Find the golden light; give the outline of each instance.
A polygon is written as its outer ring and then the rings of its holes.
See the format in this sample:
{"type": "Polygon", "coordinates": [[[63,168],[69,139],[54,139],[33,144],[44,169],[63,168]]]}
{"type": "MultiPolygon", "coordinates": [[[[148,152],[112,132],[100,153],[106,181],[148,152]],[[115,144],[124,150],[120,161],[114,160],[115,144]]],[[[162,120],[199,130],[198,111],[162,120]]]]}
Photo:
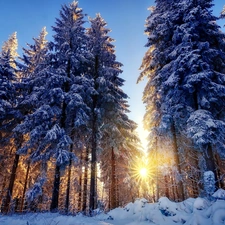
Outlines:
{"type": "Polygon", "coordinates": [[[141,177],[146,178],[148,176],[148,172],[146,168],[141,168],[139,172],[141,177]]]}
{"type": "Polygon", "coordinates": [[[134,178],[138,183],[145,180],[147,181],[147,179],[151,177],[151,171],[149,167],[147,162],[142,158],[138,158],[134,163],[132,166],[131,170],[132,178],[134,178]]]}

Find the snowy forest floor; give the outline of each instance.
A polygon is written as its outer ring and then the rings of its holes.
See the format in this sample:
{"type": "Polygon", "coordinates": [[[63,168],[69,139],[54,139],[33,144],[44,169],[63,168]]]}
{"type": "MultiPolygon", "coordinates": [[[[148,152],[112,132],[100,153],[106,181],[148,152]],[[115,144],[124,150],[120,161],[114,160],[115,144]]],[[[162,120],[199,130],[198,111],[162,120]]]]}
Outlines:
{"type": "Polygon", "coordinates": [[[148,203],[146,199],[138,199],[133,203],[129,203],[123,208],[117,208],[107,213],[100,213],[93,217],[86,217],[82,215],[72,216],[61,215],[58,213],[29,213],[21,215],[15,214],[4,216],[6,215],[0,215],[0,225],[154,225],[152,224],[161,225],[225,225],[225,190],[219,189],[213,196],[212,201],[209,201],[203,198],[190,198],[182,202],[176,203],[171,201],[165,197],[161,197],[157,203],[148,203]]]}

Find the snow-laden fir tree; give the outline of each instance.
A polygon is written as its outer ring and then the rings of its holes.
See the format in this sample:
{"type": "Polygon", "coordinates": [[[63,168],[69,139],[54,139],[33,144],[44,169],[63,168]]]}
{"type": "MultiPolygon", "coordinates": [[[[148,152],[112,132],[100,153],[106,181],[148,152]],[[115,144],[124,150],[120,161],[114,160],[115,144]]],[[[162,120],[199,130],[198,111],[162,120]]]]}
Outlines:
{"type": "MultiPolygon", "coordinates": [[[[148,36],[148,42],[145,47],[150,47],[146,53],[141,66],[142,71],[138,81],[142,80],[146,75],[148,81],[144,91],[143,101],[146,105],[146,111],[144,119],[145,128],[149,130],[150,134],[154,135],[153,137],[149,135],[150,151],[159,151],[156,155],[160,155],[160,149],[158,149],[158,143],[162,143],[165,142],[166,136],[170,136],[172,148],[174,152],[174,162],[177,169],[179,178],[181,173],[180,162],[176,137],[177,135],[177,128],[170,110],[166,105],[171,103],[166,100],[167,93],[164,93],[165,83],[168,78],[172,73],[172,67],[169,66],[170,61],[168,57],[169,54],[175,47],[172,42],[172,36],[175,25],[179,19],[180,14],[174,13],[177,8],[177,1],[156,1],[156,7],[151,7],[151,14],[146,21],[146,29],[145,31],[148,36]]],[[[179,199],[183,199],[183,187],[180,178],[177,179],[179,192],[179,199]]],[[[174,96],[179,96],[179,93],[174,88],[174,96]]],[[[167,147],[166,152],[170,151],[167,147]]]]}
{"type": "MultiPolygon", "coordinates": [[[[44,27],[37,38],[33,38],[35,44],[27,44],[28,48],[23,48],[23,53],[22,57],[18,57],[21,62],[16,63],[18,67],[17,73],[18,73],[21,81],[18,88],[19,92],[19,98],[17,98],[18,105],[17,107],[20,112],[22,116],[21,120],[33,112],[36,107],[37,99],[36,94],[32,92],[32,87],[31,83],[35,77],[45,64],[44,61],[48,50],[47,45],[46,34],[47,36],[46,28],[44,27]]],[[[24,205],[25,201],[25,194],[27,189],[28,183],[28,179],[31,179],[31,177],[36,177],[37,171],[32,169],[36,167],[30,164],[29,155],[27,155],[27,160],[24,160],[25,164],[21,164],[26,169],[25,176],[24,185],[21,197],[21,204],[20,209],[22,212],[24,205]]],[[[43,171],[38,173],[43,177],[43,171]]]]}
{"type": "Polygon", "coordinates": [[[15,69],[16,67],[16,61],[15,61],[18,56],[19,56],[17,52],[18,44],[17,36],[17,32],[14,32],[9,38],[7,41],[5,41],[2,47],[1,56],[4,57],[4,56],[9,58],[9,65],[13,68],[15,69]]]}
{"type": "MultiPolygon", "coordinates": [[[[18,42],[17,44],[16,32],[11,35],[7,41],[3,44],[1,53],[0,54],[0,121],[1,127],[3,124],[3,120],[9,119],[10,120],[14,117],[13,113],[16,103],[16,87],[15,87],[17,80],[16,81],[17,76],[16,65],[16,57],[18,56],[17,52],[18,42]]],[[[5,121],[4,124],[6,123],[5,121]]]]}
{"type": "Polygon", "coordinates": [[[27,47],[29,48],[23,48],[23,56],[18,58],[22,61],[22,64],[17,63],[18,65],[21,69],[20,71],[22,78],[31,78],[33,73],[37,73],[37,65],[39,70],[40,70],[41,64],[44,64],[45,57],[47,53],[48,49],[47,46],[48,42],[46,39],[47,34],[46,27],[43,27],[41,31],[39,36],[37,38],[33,38],[34,44],[31,44],[27,43],[27,47]]]}
{"type": "Polygon", "coordinates": [[[213,158],[214,153],[217,152],[222,156],[224,151],[224,101],[224,34],[220,31],[218,26],[215,22],[217,18],[212,15],[212,1],[190,0],[186,1],[180,0],[173,1],[167,0],[157,0],[155,8],[147,20],[146,31],[148,38],[147,46],[149,49],[143,60],[141,78],[147,75],[148,81],[144,93],[144,100],[147,109],[145,119],[147,124],[151,125],[148,120],[158,121],[153,124],[161,134],[166,134],[171,133],[175,144],[180,150],[183,144],[178,142],[179,138],[178,135],[184,135],[192,140],[196,149],[205,157],[205,170],[211,170],[216,174],[215,164],[213,158]]]}
{"type": "MultiPolygon", "coordinates": [[[[3,45],[2,50],[0,54],[0,141],[1,149],[4,153],[5,156],[10,156],[10,152],[9,149],[17,150],[20,145],[20,137],[13,137],[13,129],[20,120],[21,116],[20,112],[17,109],[17,89],[18,81],[16,63],[18,42],[17,41],[16,33],[15,31],[3,45]]],[[[10,176],[6,194],[2,208],[2,213],[7,213],[10,209],[9,207],[14,185],[16,172],[19,160],[19,155],[15,154],[13,163],[12,168],[10,172],[10,176]]],[[[8,174],[4,173],[6,175],[8,174]]]]}
{"type": "Polygon", "coordinates": [[[122,151],[122,149],[126,143],[126,139],[129,135],[137,140],[137,137],[131,132],[135,129],[136,124],[128,118],[126,114],[128,111],[127,99],[128,97],[121,88],[124,84],[124,80],[118,76],[122,73],[121,66],[123,65],[116,60],[115,47],[112,43],[114,40],[107,34],[111,31],[106,26],[107,24],[101,16],[98,13],[95,18],[89,18],[91,26],[87,31],[89,39],[89,45],[90,51],[93,55],[92,62],[89,73],[93,82],[93,87],[95,91],[91,94],[92,99],[90,107],[91,109],[90,119],[91,121],[90,125],[91,133],[91,175],[90,198],[89,206],[91,211],[96,208],[97,192],[96,188],[97,164],[97,159],[98,151],[101,147],[110,152],[110,156],[109,161],[112,156],[114,159],[115,152],[122,151]]]}
{"type": "Polygon", "coordinates": [[[205,162],[205,166],[202,170],[211,170],[215,175],[218,188],[218,180],[214,158],[214,154],[217,153],[224,158],[225,116],[224,112],[225,106],[225,81],[224,77],[225,71],[225,45],[224,36],[216,22],[217,18],[211,14],[212,1],[191,1],[187,3],[182,2],[181,7],[184,11],[183,22],[176,30],[173,37],[178,46],[174,55],[176,57],[175,64],[178,71],[178,78],[184,91],[184,96],[188,106],[191,110],[187,123],[186,133],[193,141],[198,149],[202,152],[205,162]]]}
{"type": "Polygon", "coordinates": [[[71,159],[76,157],[72,152],[74,147],[73,140],[77,129],[84,126],[88,118],[87,113],[88,109],[84,103],[82,97],[88,89],[88,81],[83,74],[83,67],[86,62],[85,51],[86,41],[82,9],[78,8],[78,3],[75,1],[69,5],[63,5],[60,11],[60,18],[56,20],[56,25],[52,28],[55,32],[54,41],[48,44],[50,51],[41,64],[37,65],[37,73],[32,72],[32,78],[28,84],[30,91],[30,99],[35,100],[35,107],[32,113],[26,116],[24,122],[17,127],[15,131],[20,133],[29,135],[24,145],[19,152],[25,154],[29,151],[31,152],[30,158],[34,161],[48,161],[51,157],[55,158],[56,165],[55,170],[55,177],[52,197],[51,210],[57,210],[59,193],[60,177],[60,169],[71,163],[71,159]]]}

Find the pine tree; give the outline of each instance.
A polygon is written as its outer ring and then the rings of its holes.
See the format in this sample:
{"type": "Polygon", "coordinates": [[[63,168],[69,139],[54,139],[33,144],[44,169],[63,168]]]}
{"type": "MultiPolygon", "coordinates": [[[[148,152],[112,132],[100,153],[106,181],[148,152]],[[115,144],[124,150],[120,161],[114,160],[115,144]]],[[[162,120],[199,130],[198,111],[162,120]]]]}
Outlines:
{"type": "Polygon", "coordinates": [[[9,38],[7,41],[5,41],[2,47],[1,55],[2,57],[6,57],[10,60],[8,62],[10,67],[14,68],[15,70],[16,66],[16,62],[15,61],[18,56],[17,49],[18,47],[17,32],[14,32],[9,38]]]}
{"type": "MultiPolygon", "coordinates": [[[[16,51],[18,46],[16,35],[16,32],[9,37],[8,41],[5,42],[2,48],[2,51],[0,55],[0,117],[1,131],[6,125],[10,126],[11,123],[7,123],[6,120],[13,120],[11,119],[15,116],[16,96],[16,87],[17,79],[16,81],[17,76],[16,69],[16,58],[18,55],[16,51]]],[[[7,130],[12,130],[12,127],[11,129],[7,128],[7,130]]]]}
{"type": "Polygon", "coordinates": [[[183,19],[184,23],[176,31],[174,35],[177,44],[182,43],[182,47],[178,45],[177,50],[182,52],[176,62],[182,72],[179,75],[184,87],[186,98],[188,101],[188,106],[193,109],[187,121],[187,134],[194,142],[203,154],[205,161],[205,166],[203,169],[207,171],[211,170],[214,174],[218,183],[214,155],[216,151],[222,156],[224,156],[224,146],[225,118],[223,113],[225,105],[220,103],[224,101],[224,97],[225,83],[223,78],[224,74],[224,59],[225,44],[224,39],[225,35],[220,31],[219,26],[214,22],[219,18],[213,17],[211,9],[212,5],[212,1],[198,1],[196,2],[190,2],[189,4],[183,5],[185,11],[183,19]],[[180,40],[181,35],[184,35],[183,40],[180,40]]]}
{"type": "MultiPolygon", "coordinates": [[[[120,68],[121,64],[115,61],[114,49],[111,43],[112,39],[107,35],[110,30],[105,28],[106,23],[99,14],[93,19],[89,19],[91,24],[91,28],[89,28],[87,34],[89,35],[90,49],[93,56],[93,61],[90,72],[94,85],[93,87],[95,91],[92,95],[91,110],[91,150],[91,175],[90,194],[89,209],[91,215],[92,210],[96,209],[97,205],[97,192],[96,187],[97,165],[97,151],[99,147],[99,143],[101,138],[100,128],[103,124],[105,113],[108,106],[107,102],[109,99],[109,104],[112,97],[110,95],[110,89],[112,86],[113,76],[116,80],[115,74],[116,76],[120,71],[119,66],[120,68]]],[[[109,108],[108,110],[113,110],[109,108]]],[[[111,107],[113,108],[113,104],[111,107]]]]}
{"type": "Polygon", "coordinates": [[[215,22],[217,18],[213,16],[211,11],[212,1],[191,0],[187,1],[178,0],[173,2],[165,0],[157,0],[155,8],[147,20],[147,25],[146,32],[148,35],[148,44],[146,45],[149,49],[143,61],[141,77],[148,76],[149,80],[145,90],[144,98],[148,108],[153,107],[156,113],[146,112],[150,114],[145,118],[154,118],[158,120],[156,127],[163,134],[169,134],[174,140],[183,135],[192,140],[197,150],[203,153],[206,164],[206,170],[211,170],[216,173],[215,164],[213,158],[214,152],[218,151],[223,156],[224,130],[224,116],[222,112],[224,108],[224,95],[222,94],[224,91],[224,56],[224,34],[220,31],[218,26],[215,22]]]}
{"type": "Polygon", "coordinates": [[[41,65],[43,64],[48,50],[47,45],[48,43],[46,39],[46,35],[48,34],[46,30],[46,27],[44,27],[40,33],[39,37],[37,38],[33,38],[34,42],[34,44],[28,44],[27,42],[28,49],[24,48],[23,49],[23,56],[18,58],[22,61],[22,64],[17,63],[19,64],[18,65],[21,69],[20,68],[21,77],[24,78],[30,78],[36,73],[37,75],[37,66],[40,70],[41,65]]]}
{"type": "Polygon", "coordinates": [[[78,3],[73,1],[69,6],[63,5],[60,14],[60,19],[56,19],[56,26],[52,28],[55,32],[54,41],[48,44],[49,52],[32,73],[32,77],[27,84],[27,88],[31,91],[27,97],[28,101],[32,100],[35,105],[34,111],[27,115],[23,123],[16,128],[16,131],[24,134],[28,134],[28,138],[23,146],[19,151],[22,154],[26,154],[29,148],[31,152],[30,159],[33,161],[47,161],[52,157],[56,159],[55,176],[52,196],[51,211],[56,211],[58,208],[60,180],[60,171],[65,168],[67,164],[71,165],[71,159],[77,159],[72,151],[76,146],[73,141],[82,132],[88,118],[87,113],[88,109],[81,96],[88,96],[88,79],[83,75],[84,71],[83,67],[86,62],[85,53],[86,38],[85,33],[82,9],[78,8],[78,3]]]}
{"type": "MultiPolygon", "coordinates": [[[[16,152],[21,144],[21,137],[16,137],[15,135],[13,139],[13,129],[21,118],[21,114],[17,109],[17,83],[18,85],[16,66],[16,58],[18,55],[16,51],[18,45],[16,36],[16,32],[11,36],[10,36],[8,40],[4,43],[0,57],[0,131],[1,141],[0,145],[4,147],[0,149],[7,149],[13,148],[16,152]],[[11,143],[13,145],[10,147],[11,143]]],[[[5,199],[3,205],[2,212],[6,213],[9,211],[11,198],[13,192],[13,188],[15,180],[16,171],[18,166],[19,160],[19,155],[16,153],[14,157],[14,161],[13,163],[8,186],[5,199]]],[[[6,153],[7,156],[10,153],[6,153]]]]}
{"type": "MultiPolygon", "coordinates": [[[[177,136],[173,117],[166,104],[170,102],[166,99],[167,93],[164,89],[167,86],[163,83],[167,81],[167,77],[172,73],[169,66],[167,67],[169,63],[168,54],[174,48],[171,40],[172,34],[176,21],[179,21],[179,14],[174,13],[177,2],[173,2],[164,0],[166,1],[156,1],[156,7],[150,9],[152,10],[151,15],[147,18],[145,31],[148,36],[148,42],[145,46],[150,48],[146,53],[141,66],[142,71],[138,81],[139,82],[143,77],[148,76],[148,82],[144,91],[143,100],[146,105],[146,113],[144,118],[145,126],[150,132],[156,135],[156,139],[162,139],[162,135],[166,138],[167,135],[174,142],[173,147],[176,159],[176,166],[180,172],[179,156],[177,148],[177,136]]],[[[180,194],[183,194],[182,182],[179,183],[180,194]]],[[[174,95],[178,94],[176,89],[174,90],[174,95]]]]}
{"type": "MultiPolygon", "coordinates": [[[[89,55],[87,51],[86,52],[87,39],[83,25],[84,23],[84,17],[82,9],[78,7],[78,2],[75,1],[68,6],[63,6],[61,12],[60,11],[61,20],[57,19],[56,24],[57,26],[52,29],[57,33],[54,37],[55,41],[54,45],[56,52],[55,57],[59,59],[54,63],[58,69],[63,70],[66,74],[67,79],[63,87],[63,91],[66,93],[62,111],[63,115],[60,126],[65,127],[66,131],[75,143],[80,143],[82,139],[80,136],[84,135],[86,124],[88,117],[87,113],[89,109],[84,102],[89,94],[89,81],[85,74],[89,55]]],[[[70,181],[69,183],[70,177],[68,177],[67,191],[67,195],[69,195],[70,181]]],[[[68,212],[69,204],[69,196],[67,196],[66,209],[68,212]]],[[[79,144],[70,146],[71,153],[74,147],[79,148],[79,144]]],[[[70,160],[69,165],[69,172],[72,165],[70,160]]]]}
{"type": "MultiPolygon", "coordinates": [[[[115,159],[115,152],[120,151],[125,143],[129,135],[138,139],[132,132],[137,125],[127,117],[126,113],[129,112],[127,101],[128,96],[125,94],[121,88],[124,84],[124,80],[118,76],[122,73],[121,69],[122,64],[116,61],[114,45],[112,44],[113,39],[108,36],[110,30],[106,28],[107,24],[101,16],[97,13],[96,18],[92,19],[90,18],[91,27],[88,29],[87,33],[89,37],[90,46],[90,50],[93,56],[93,62],[89,73],[93,80],[95,92],[92,94],[91,115],[91,172],[90,197],[89,206],[90,212],[97,207],[96,203],[97,199],[96,182],[97,166],[96,168],[97,156],[99,153],[98,149],[104,149],[110,153],[108,160],[112,161],[112,166],[111,170],[114,171],[110,179],[115,182],[112,185],[112,189],[114,196],[116,191],[116,184],[115,163],[113,163],[115,159]]],[[[113,208],[116,207],[116,200],[114,197],[113,202],[113,208]]]]}

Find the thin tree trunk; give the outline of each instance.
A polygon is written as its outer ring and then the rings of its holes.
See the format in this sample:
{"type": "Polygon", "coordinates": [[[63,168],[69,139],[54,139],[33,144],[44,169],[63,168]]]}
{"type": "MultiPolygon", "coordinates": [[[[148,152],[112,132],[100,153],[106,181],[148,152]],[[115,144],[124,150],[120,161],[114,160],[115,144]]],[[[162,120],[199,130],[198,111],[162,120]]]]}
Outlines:
{"type": "MultiPolygon", "coordinates": [[[[108,209],[109,209],[113,208],[111,206],[111,187],[110,189],[111,185],[112,184],[109,184],[110,186],[108,190],[108,194],[109,198],[108,197],[109,200],[108,205],[108,209]]],[[[111,181],[110,180],[110,182],[111,182],[111,181]]],[[[138,197],[139,197],[139,196],[138,195],[138,197]]]]}
{"type": "Polygon", "coordinates": [[[16,173],[19,161],[19,155],[17,154],[15,154],[15,156],[11,172],[10,180],[9,185],[7,191],[6,197],[4,203],[3,202],[3,207],[2,212],[6,214],[9,212],[10,208],[11,198],[13,194],[13,189],[16,176],[16,173]]]}
{"type": "Polygon", "coordinates": [[[56,165],[55,170],[54,184],[53,189],[52,196],[52,200],[50,208],[51,213],[52,212],[56,212],[58,209],[59,192],[60,182],[60,166],[56,165]]]}
{"type": "Polygon", "coordinates": [[[159,167],[158,163],[159,159],[158,156],[159,158],[158,151],[158,139],[159,138],[155,137],[156,141],[156,161],[157,165],[156,166],[156,197],[155,201],[156,203],[159,199],[159,167]]]}
{"type": "MultiPolygon", "coordinates": [[[[92,108],[92,117],[93,115],[92,121],[92,125],[91,144],[91,170],[90,187],[90,191],[89,210],[89,214],[92,215],[92,211],[97,208],[97,196],[96,189],[97,167],[97,132],[98,130],[97,125],[98,127],[97,118],[97,114],[95,110],[96,110],[98,96],[97,95],[93,95],[92,98],[93,103],[92,108]]],[[[95,59],[95,75],[94,79],[96,80],[98,77],[98,71],[99,63],[98,56],[96,56],[95,59]]],[[[95,90],[97,90],[98,86],[97,82],[95,82],[95,90]]]]}
{"type": "Polygon", "coordinates": [[[222,175],[221,170],[222,166],[221,159],[217,153],[216,155],[216,162],[218,169],[217,170],[217,174],[219,181],[219,188],[225,189],[223,188],[225,188],[222,177],[224,176],[222,175]]]}
{"type": "MultiPolygon", "coordinates": [[[[67,184],[66,195],[65,208],[65,212],[67,213],[69,212],[70,198],[70,194],[71,178],[72,164],[72,160],[70,157],[68,168],[68,173],[67,184]]],[[[72,154],[73,150],[73,144],[71,144],[70,147],[70,151],[72,154]]]]}
{"type": "Polygon", "coordinates": [[[172,189],[173,199],[175,202],[176,198],[175,189],[176,189],[176,185],[174,181],[174,177],[172,172],[171,175],[172,173],[171,177],[172,189]]]}
{"type": "Polygon", "coordinates": [[[164,176],[165,186],[165,196],[168,198],[170,198],[169,191],[168,182],[167,175],[164,176]]]}
{"type": "Polygon", "coordinates": [[[119,185],[119,179],[117,176],[116,181],[116,207],[119,207],[120,203],[120,198],[119,185]]]}
{"type": "Polygon", "coordinates": [[[70,196],[70,191],[71,177],[72,161],[71,159],[69,160],[68,171],[67,186],[66,191],[66,195],[65,208],[65,212],[68,213],[69,211],[69,206],[70,202],[69,204],[70,196]]]}
{"type": "Polygon", "coordinates": [[[197,183],[194,179],[194,178],[191,179],[192,189],[192,196],[190,196],[194,198],[198,197],[198,190],[197,183]]]}
{"type": "Polygon", "coordinates": [[[111,200],[111,209],[117,208],[116,207],[116,181],[115,166],[115,154],[112,146],[111,153],[111,187],[110,185],[111,192],[110,190],[111,194],[110,196],[111,200]]]}
{"type": "Polygon", "coordinates": [[[87,148],[86,147],[85,163],[84,179],[83,184],[83,201],[82,210],[84,214],[86,214],[87,206],[87,193],[88,177],[88,163],[89,159],[88,161],[89,149],[87,148]]]}
{"type": "Polygon", "coordinates": [[[81,152],[81,158],[80,156],[81,162],[81,172],[79,178],[79,186],[78,201],[78,211],[81,211],[82,201],[82,184],[83,170],[82,172],[83,164],[83,155],[82,153],[84,152],[81,152]]]}
{"type": "MultiPolygon", "coordinates": [[[[180,174],[177,174],[181,177],[182,176],[181,169],[179,153],[177,141],[177,137],[176,130],[174,122],[173,123],[171,129],[173,136],[173,143],[175,159],[175,164],[177,167],[178,173],[180,174]]],[[[183,201],[184,199],[184,190],[183,185],[182,181],[183,182],[181,178],[179,178],[178,183],[177,181],[178,197],[178,201],[183,201]]]]}
{"type": "Polygon", "coordinates": [[[24,203],[26,190],[28,181],[28,177],[30,169],[30,162],[28,162],[26,174],[25,181],[24,185],[23,192],[21,200],[21,204],[20,211],[21,213],[23,211],[24,203]]]}
{"type": "MultiPolygon", "coordinates": [[[[94,209],[96,209],[96,203],[97,199],[96,192],[96,174],[97,170],[96,161],[97,160],[96,153],[97,144],[96,141],[93,141],[92,148],[91,157],[92,155],[91,162],[91,170],[90,187],[90,193],[89,208],[89,212],[91,216],[94,209]]],[[[96,134],[93,134],[94,137],[96,134]]],[[[96,138],[92,138],[94,139],[96,138]]]]}
{"type": "Polygon", "coordinates": [[[6,174],[4,177],[4,179],[2,185],[0,199],[0,203],[3,208],[3,204],[2,200],[4,196],[6,186],[7,176],[6,174]]]}

